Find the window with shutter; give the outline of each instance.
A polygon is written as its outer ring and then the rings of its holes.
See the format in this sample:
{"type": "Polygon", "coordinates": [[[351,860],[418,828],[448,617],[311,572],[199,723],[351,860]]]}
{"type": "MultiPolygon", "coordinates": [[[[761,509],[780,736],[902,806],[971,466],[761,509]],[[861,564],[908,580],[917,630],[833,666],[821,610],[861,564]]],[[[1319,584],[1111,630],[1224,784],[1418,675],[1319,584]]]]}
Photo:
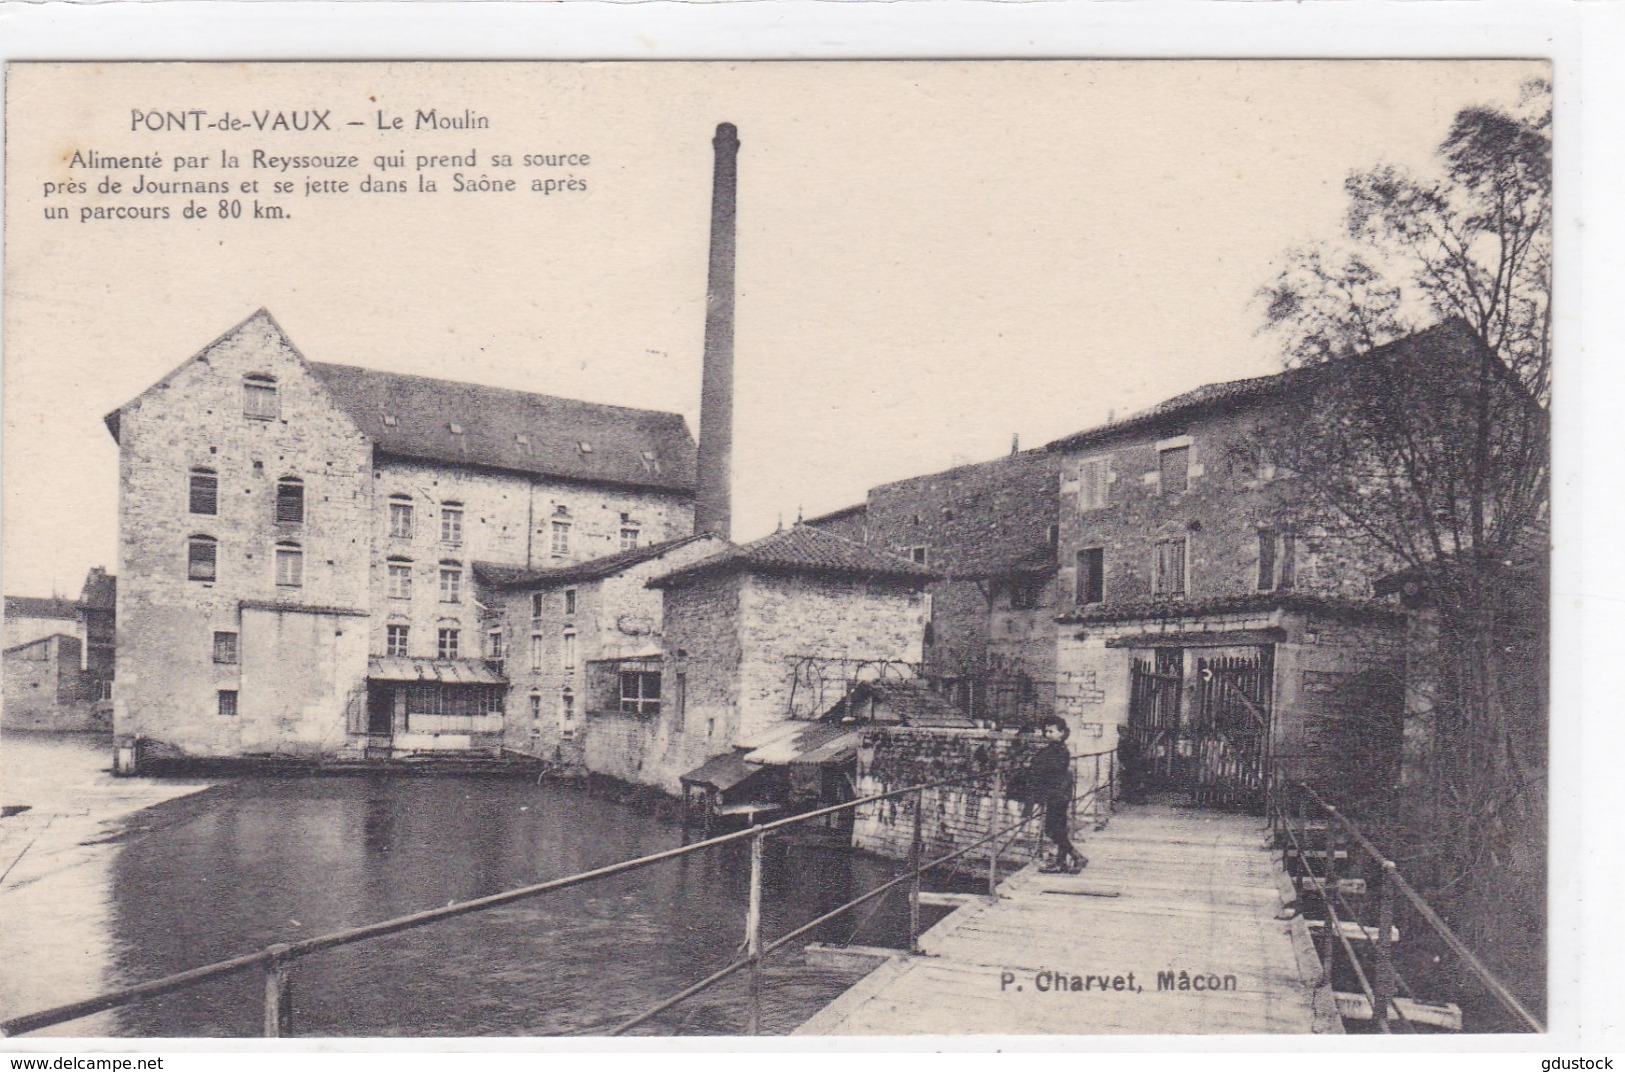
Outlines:
{"type": "Polygon", "coordinates": [[[218,511],[218,477],[212,470],[202,469],[193,469],[190,474],[189,493],[189,512],[194,514],[209,515],[216,515],[218,511]]]}
{"type": "Polygon", "coordinates": [[[217,542],[213,537],[199,535],[189,538],[187,576],[189,580],[212,582],[216,580],[217,542]]]}
{"type": "Polygon", "coordinates": [[[1172,538],[1157,543],[1154,571],[1153,595],[1160,598],[1180,598],[1187,593],[1187,542],[1185,538],[1172,538]]]}
{"type": "Polygon", "coordinates": [[[1107,503],[1107,493],[1109,469],[1109,458],[1097,458],[1084,461],[1079,468],[1078,506],[1080,510],[1093,510],[1103,508],[1107,503]]]}
{"type": "Polygon", "coordinates": [[[304,519],[304,489],[302,481],[297,478],[290,477],[279,480],[277,485],[275,514],[277,523],[302,524],[304,519]]]}

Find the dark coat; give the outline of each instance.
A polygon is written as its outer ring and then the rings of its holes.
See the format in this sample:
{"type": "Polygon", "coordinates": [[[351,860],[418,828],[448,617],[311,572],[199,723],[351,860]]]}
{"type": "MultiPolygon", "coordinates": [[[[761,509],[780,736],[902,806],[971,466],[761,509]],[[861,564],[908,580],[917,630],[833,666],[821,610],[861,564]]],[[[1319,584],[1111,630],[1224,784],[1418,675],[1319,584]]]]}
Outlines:
{"type": "Polygon", "coordinates": [[[1008,798],[1035,803],[1063,802],[1071,798],[1073,787],[1070,757],[1066,743],[1059,741],[1049,741],[1029,758],[1025,766],[1015,773],[1007,792],[1008,798]]]}

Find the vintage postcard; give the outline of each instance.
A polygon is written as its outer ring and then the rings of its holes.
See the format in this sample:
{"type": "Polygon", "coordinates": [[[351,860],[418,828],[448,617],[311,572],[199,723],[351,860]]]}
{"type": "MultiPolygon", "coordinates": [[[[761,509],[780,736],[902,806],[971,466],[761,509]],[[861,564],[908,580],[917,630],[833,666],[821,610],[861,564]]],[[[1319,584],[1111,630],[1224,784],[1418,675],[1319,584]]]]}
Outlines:
{"type": "Polygon", "coordinates": [[[1541,60],[983,62],[10,62],[5,73],[4,738],[0,758],[0,1032],[29,1037],[1106,1036],[1540,1033],[1546,1029],[1553,68],[1541,60]]]}

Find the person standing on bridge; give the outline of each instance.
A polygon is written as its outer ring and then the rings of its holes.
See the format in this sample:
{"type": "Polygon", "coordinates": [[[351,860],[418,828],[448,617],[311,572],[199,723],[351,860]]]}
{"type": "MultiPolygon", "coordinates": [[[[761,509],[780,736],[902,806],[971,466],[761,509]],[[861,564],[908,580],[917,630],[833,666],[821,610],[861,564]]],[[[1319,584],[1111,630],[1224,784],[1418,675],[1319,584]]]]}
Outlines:
{"type": "Polygon", "coordinates": [[[1038,727],[1046,743],[1031,757],[1023,773],[1023,797],[1031,804],[1041,805],[1045,811],[1044,832],[1057,848],[1054,862],[1041,868],[1044,873],[1076,873],[1088,864],[1087,858],[1078,853],[1069,838],[1069,822],[1073,789],[1070,753],[1066,743],[1071,730],[1062,717],[1049,715],[1040,720],[1038,727]]]}

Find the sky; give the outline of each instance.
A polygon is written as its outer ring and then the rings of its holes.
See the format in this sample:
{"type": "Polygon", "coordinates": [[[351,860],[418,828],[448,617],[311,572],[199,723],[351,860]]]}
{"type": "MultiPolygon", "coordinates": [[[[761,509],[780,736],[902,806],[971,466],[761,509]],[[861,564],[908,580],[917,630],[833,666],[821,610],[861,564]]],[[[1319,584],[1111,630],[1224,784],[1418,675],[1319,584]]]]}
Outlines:
{"type": "Polygon", "coordinates": [[[874,63],[12,65],[8,74],[3,413],[3,587],[8,594],[75,593],[90,565],[116,569],[117,448],[101,419],[261,306],[309,358],[683,413],[697,431],[713,130],[723,120],[740,128],[733,535],[752,539],[785,522],[859,502],[871,486],[1047,442],[1204,383],[1268,373],[1280,367],[1279,341],[1259,335],[1258,291],[1288,249],[1339,232],[1347,173],[1383,162],[1425,169],[1457,109],[1511,100],[1545,65],[1515,61],[921,62],[874,63]],[[86,206],[185,204],[160,195],[45,194],[46,184],[136,175],[70,168],[74,151],[164,157],[156,181],[259,181],[242,219],[79,220],[86,206]],[[304,193],[303,172],[249,167],[254,149],[268,156],[356,154],[363,174],[418,183],[417,156],[479,154],[473,166],[428,167],[435,194],[304,193]],[[132,111],[204,111],[204,122],[269,112],[328,111],[329,131],[132,130],[132,111]],[[487,118],[485,130],[413,131],[417,110],[487,118]],[[514,193],[450,190],[452,173],[518,180],[514,193]],[[524,167],[524,154],[588,154],[586,166],[524,167]],[[542,195],[525,187],[540,177],[575,178],[587,189],[542,195]],[[281,204],[288,219],[252,220],[252,201],[281,204]],[[209,157],[209,165],[175,174],[175,157],[209,157]],[[266,196],[277,179],[296,182],[292,195],[266,196]],[[370,165],[391,154],[407,158],[399,171],[370,165]],[[245,166],[221,173],[222,151],[245,166]]]}

